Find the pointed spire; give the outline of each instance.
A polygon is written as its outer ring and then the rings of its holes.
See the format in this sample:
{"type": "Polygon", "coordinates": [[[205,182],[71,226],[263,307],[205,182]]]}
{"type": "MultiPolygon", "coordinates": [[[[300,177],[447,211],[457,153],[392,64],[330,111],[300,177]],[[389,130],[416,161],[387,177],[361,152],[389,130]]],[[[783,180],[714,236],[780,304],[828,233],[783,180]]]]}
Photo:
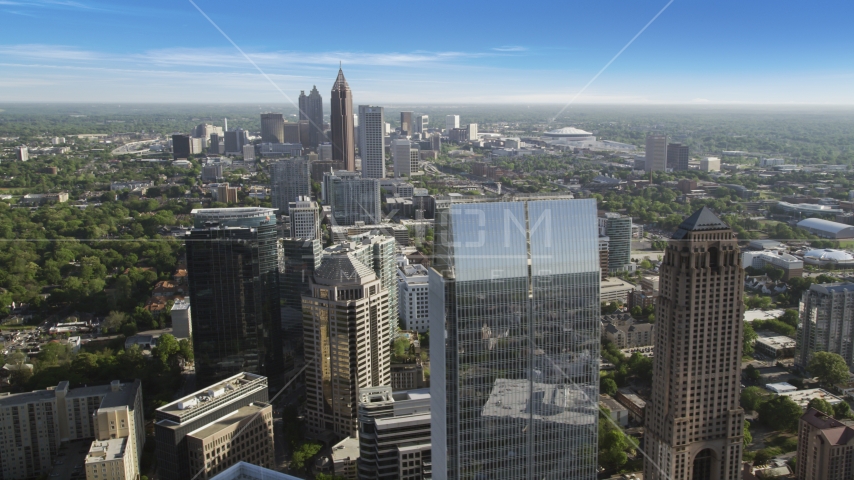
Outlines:
{"type": "Polygon", "coordinates": [[[683,221],[679,226],[672,238],[677,239],[684,238],[688,232],[692,231],[713,230],[722,230],[731,228],[726,224],[707,207],[704,207],[694,213],[683,221]]]}
{"type": "Polygon", "coordinates": [[[332,89],[333,91],[338,90],[342,90],[349,89],[349,86],[344,76],[342,68],[339,65],[339,71],[335,82],[332,89]]]}

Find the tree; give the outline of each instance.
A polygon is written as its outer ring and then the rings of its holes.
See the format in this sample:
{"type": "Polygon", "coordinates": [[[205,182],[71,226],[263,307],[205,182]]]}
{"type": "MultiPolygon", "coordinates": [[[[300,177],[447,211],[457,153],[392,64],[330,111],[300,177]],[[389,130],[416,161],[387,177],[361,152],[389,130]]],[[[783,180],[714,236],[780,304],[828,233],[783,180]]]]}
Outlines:
{"type": "Polygon", "coordinates": [[[766,275],[773,281],[777,281],[781,280],[785,273],[782,269],[769,266],[766,270],[766,275]]]}
{"type": "Polygon", "coordinates": [[[848,367],[843,357],[835,353],[827,352],[816,352],[813,356],[808,365],[808,371],[819,379],[822,383],[834,385],[841,383],[847,380],[849,376],[849,372],[848,367]]]}
{"type": "Polygon", "coordinates": [[[749,422],[745,420],[744,422],[743,429],[743,444],[744,448],[746,448],[752,443],[753,439],[752,440],[752,435],[749,429],[749,422]]]}
{"type": "Polygon", "coordinates": [[[783,315],[778,319],[781,321],[791,326],[792,327],[796,328],[799,320],[799,316],[797,310],[791,309],[787,309],[783,315]]]}
{"type": "Polygon", "coordinates": [[[761,378],[761,374],[757,368],[753,364],[749,364],[744,370],[745,377],[750,380],[757,381],[761,378]]]}
{"type": "Polygon", "coordinates": [[[394,355],[398,357],[402,357],[406,356],[406,353],[409,348],[410,344],[408,340],[404,337],[399,337],[393,341],[393,349],[394,355]]]}
{"type": "Polygon", "coordinates": [[[639,267],[643,269],[647,270],[652,268],[652,264],[649,260],[645,258],[640,262],[639,267]]]}
{"type": "Polygon", "coordinates": [[[750,323],[744,323],[743,344],[743,353],[746,355],[751,355],[754,351],[754,344],[758,336],[750,323]]]}
{"type": "Polygon", "coordinates": [[[643,315],[642,309],[640,306],[636,306],[631,309],[631,315],[634,317],[639,317],[643,315]]]}
{"type": "Polygon", "coordinates": [[[850,415],[850,407],[847,402],[843,401],[833,406],[833,416],[839,419],[846,418],[850,415]]]}
{"type": "Polygon", "coordinates": [[[127,321],[128,317],[125,313],[117,311],[111,311],[105,319],[102,324],[102,331],[107,332],[114,332],[119,330],[123,324],[127,321]]]}
{"type": "Polygon", "coordinates": [[[759,418],[761,422],[767,426],[788,431],[795,431],[797,427],[799,418],[802,414],[801,408],[792,400],[788,397],[782,396],[777,396],[769,400],[760,404],[758,408],[759,418]]]}
{"type": "Polygon", "coordinates": [[[756,411],[764,400],[765,396],[761,387],[751,386],[743,389],[740,395],[740,405],[747,411],[756,411]]]}
{"type": "Polygon", "coordinates": [[[813,408],[827,415],[832,415],[835,413],[833,408],[830,403],[822,398],[812,398],[808,404],[808,408],[813,408]]]}
{"type": "Polygon", "coordinates": [[[307,442],[301,444],[294,452],[292,458],[291,466],[298,470],[303,470],[305,467],[305,463],[320,451],[322,446],[320,443],[312,442],[307,442]]]}
{"type": "Polygon", "coordinates": [[[603,376],[600,383],[600,389],[602,393],[612,396],[617,392],[618,388],[617,384],[611,377],[603,376]]]}

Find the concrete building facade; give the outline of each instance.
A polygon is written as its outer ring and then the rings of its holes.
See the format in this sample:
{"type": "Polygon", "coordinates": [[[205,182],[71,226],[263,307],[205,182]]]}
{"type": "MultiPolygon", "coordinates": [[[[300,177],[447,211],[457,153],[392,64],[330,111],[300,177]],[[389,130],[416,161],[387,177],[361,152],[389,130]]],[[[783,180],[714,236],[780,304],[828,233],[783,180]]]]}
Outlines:
{"type": "Polygon", "coordinates": [[[649,172],[654,171],[665,171],[667,167],[667,136],[659,134],[649,134],[646,139],[645,160],[645,171],[649,172]]]}
{"type": "Polygon", "coordinates": [[[390,310],[388,290],[383,288],[375,272],[361,261],[355,252],[343,248],[330,255],[325,255],[320,266],[315,269],[310,295],[303,296],[303,310],[304,314],[303,333],[306,362],[313,361],[306,370],[306,425],[310,435],[318,437],[330,432],[339,437],[356,437],[358,430],[358,394],[361,389],[389,384],[390,339],[388,329],[390,310]]]}
{"type": "Polygon", "coordinates": [[[660,270],[660,292],[656,309],[656,332],[652,395],[645,414],[645,449],[648,455],[644,465],[644,478],[650,480],[691,480],[701,478],[728,480],[741,480],[744,413],[739,403],[742,349],[744,272],[741,265],[737,241],[731,229],[705,207],[682,222],[668,244],[660,270]]]}
{"type": "Polygon", "coordinates": [[[809,407],[799,421],[797,457],[796,464],[796,477],[800,480],[848,480],[854,477],[854,429],[836,420],[831,416],[832,412],[825,413],[809,407]]]}
{"type": "Polygon", "coordinates": [[[802,370],[806,370],[813,355],[821,351],[839,354],[844,358],[850,370],[854,370],[854,283],[833,283],[831,284],[813,284],[802,296],[799,307],[799,318],[797,336],[797,350],[795,356],[795,365],[802,370]]]}

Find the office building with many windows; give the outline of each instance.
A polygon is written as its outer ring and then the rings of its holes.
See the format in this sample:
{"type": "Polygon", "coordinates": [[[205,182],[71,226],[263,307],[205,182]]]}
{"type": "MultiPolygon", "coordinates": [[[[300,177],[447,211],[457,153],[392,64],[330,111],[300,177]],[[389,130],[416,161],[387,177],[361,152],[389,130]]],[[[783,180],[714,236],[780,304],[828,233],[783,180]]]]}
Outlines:
{"type": "Polygon", "coordinates": [[[389,294],[372,268],[361,261],[357,252],[342,246],[333,253],[324,255],[321,265],[315,269],[311,285],[311,293],[302,297],[304,315],[303,332],[306,366],[306,426],[310,436],[320,437],[330,432],[340,438],[356,437],[358,429],[357,409],[359,389],[390,384],[390,338],[388,328],[390,309],[389,294]]]}
{"type": "Polygon", "coordinates": [[[627,269],[631,264],[632,218],[618,213],[608,212],[602,214],[599,218],[599,235],[608,237],[608,266],[609,272],[614,272],[627,269]]]}
{"type": "Polygon", "coordinates": [[[308,138],[310,147],[317,148],[320,144],[325,142],[322,97],[315,85],[307,96],[302,91],[299,97],[299,107],[300,111],[299,120],[309,122],[309,127],[308,138]]]}
{"type": "Polygon", "coordinates": [[[161,407],[156,409],[154,427],[158,476],[162,480],[184,480],[192,478],[210,478],[241,461],[246,461],[270,468],[275,468],[272,431],[272,414],[268,399],[267,377],[244,372],[228,377],[161,407]]]}
{"type": "Polygon", "coordinates": [[[646,139],[645,160],[645,169],[647,172],[654,171],[665,171],[667,167],[667,136],[659,134],[649,134],[646,139]]]}
{"type": "Polygon", "coordinates": [[[282,113],[261,113],[261,141],[265,143],[285,143],[284,130],[284,119],[282,113]]]}
{"type": "Polygon", "coordinates": [[[358,478],[364,480],[419,480],[432,478],[432,458],[430,432],[430,394],[428,389],[395,392],[388,386],[360,389],[358,414],[360,455],[358,461],[358,478]]]}
{"type": "Polygon", "coordinates": [[[279,240],[283,259],[280,274],[280,296],[282,303],[281,313],[282,321],[282,340],[284,356],[285,381],[289,380],[293,373],[304,364],[302,329],[303,322],[302,305],[302,296],[310,293],[310,281],[316,268],[321,264],[322,250],[320,239],[285,238],[279,240]]]}
{"type": "Polygon", "coordinates": [[[434,452],[432,469],[434,479],[488,478],[493,479],[595,479],[597,466],[594,451],[597,442],[600,329],[598,238],[595,200],[519,197],[515,201],[453,204],[437,208],[435,254],[429,281],[431,331],[435,340],[431,341],[432,446],[434,452]]]}
{"type": "Polygon", "coordinates": [[[275,209],[249,207],[245,208],[205,209],[192,210],[196,227],[186,234],[186,252],[189,292],[193,302],[192,329],[197,379],[199,383],[211,383],[239,372],[247,372],[269,376],[274,387],[281,385],[282,364],[281,321],[278,275],[278,254],[275,209]]]}
{"type": "Polygon", "coordinates": [[[307,197],[311,195],[311,179],[310,164],[308,160],[303,158],[283,159],[270,166],[272,206],[282,213],[287,213],[291,203],[296,201],[297,197],[307,197]]]}
{"type": "Polygon", "coordinates": [[[683,221],[668,243],[660,269],[659,294],[656,310],[652,397],[645,410],[645,451],[644,478],[650,480],[686,480],[705,479],[738,480],[742,478],[742,459],[744,412],[739,404],[742,353],[744,276],[737,241],[732,230],[705,206],[683,221]]]}
{"type": "Polygon", "coordinates": [[[428,271],[425,266],[419,264],[403,265],[398,269],[399,287],[399,302],[400,318],[403,323],[403,329],[424,332],[429,331],[429,303],[428,292],[429,288],[428,271]]]}
{"type": "Polygon", "coordinates": [[[47,477],[59,455],[60,442],[94,438],[85,463],[87,473],[96,471],[101,476],[107,469],[111,475],[130,475],[132,479],[139,475],[139,468],[145,437],[141,384],[140,379],[126,384],[116,380],[107,385],[71,388],[68,381],[62,381],[56,387],[44,390],[0,396],[0,478],[12,480],[47,477]],[[105,450],[114,454],[108,460],[99,453],[105,450]]]}
{"type": "Polygon", "coordinates": [[[319,215],[318,205],[307,196],[298,196],[295,201],[289,203],[290,236],[294,238],[309,239],[321,239],[319,215]]]}
{"type": "Polygon", "coordinates": [[[687,171],[689,168],[689,162],[690,158],[688,145],[684,145],[680,143],[672,143],[667,145],[667,167],[675,171],[687,171]]]}
{"type": "Polygon", "coordinates": [[[366,178],[385,178],[385,124],[383,107],[360,105],[359,110],[360,125],[359,130],[359,152],[361,159],[362,176],[366,178]]]}
{"type": "Polygon", "coordinates": [[[801,297],[799,309],[800,316],[797,334],[797,349],[795,355],[795,365],[802,370],[806,370],[813,355],[817,352],[829,352],[841,355],[845,360],[850,370],[854,370],[854,283],[833,283],[831,284],[813,284],[801,297]]]}
{"type": "Polygon", "coordinates": [[[332,211],[330,219],[333,225],[355,225],[357,221],[367,224],[378,224],[382,221],[381,210],[380,188],[379,179],[363,178],[358,172],[336,171],[324,175],[323,188],[324,201],[331,207],[332,211]]]}
{"type": "Polygon", "coordinates": [[[332,159],[338,169],[355,172],[355,145],[354,114],[352,100],[352,93],[341,69],[339,69],[338,75],[332,89],[331,95],[330,126],[330,139],[332,146],[332,159]]]}

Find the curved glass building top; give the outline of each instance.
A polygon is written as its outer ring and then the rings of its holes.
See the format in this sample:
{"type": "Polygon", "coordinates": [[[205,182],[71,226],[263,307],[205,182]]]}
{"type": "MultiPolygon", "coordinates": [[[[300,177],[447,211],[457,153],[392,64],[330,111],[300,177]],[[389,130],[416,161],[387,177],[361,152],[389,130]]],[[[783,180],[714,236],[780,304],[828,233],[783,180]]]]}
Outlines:
{"type": "Polygon", "coordinates": [[[261,225],[270,224],[276,225],[276,214],[277,210],[273,208],[253,207],[238,207],[236,208],[213,208],[193,209],[191,212],[194,219],[194,227],[199,228],[203,228],[210,223],[217,223],[222,226],[239,227],[256,227],[261,225]]]}

